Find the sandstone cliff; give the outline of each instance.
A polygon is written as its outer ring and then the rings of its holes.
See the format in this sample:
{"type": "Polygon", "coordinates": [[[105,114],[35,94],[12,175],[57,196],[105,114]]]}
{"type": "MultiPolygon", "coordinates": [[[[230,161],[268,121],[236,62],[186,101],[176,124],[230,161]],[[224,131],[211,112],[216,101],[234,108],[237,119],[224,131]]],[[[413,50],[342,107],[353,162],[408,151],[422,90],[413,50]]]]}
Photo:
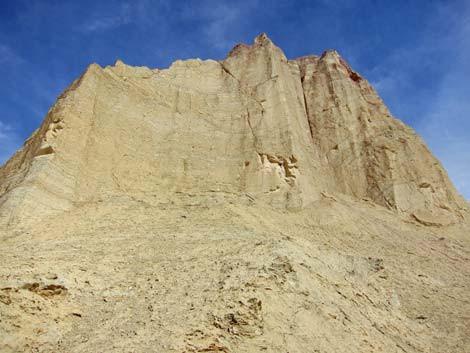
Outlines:
{"type": "Polygon", "coordinates": [[[163,70],[129,66],[119,61],[105,69],[93,63],[58,99],[39,128],[0,170],[0,352],[215,352],[234,353],[269,352],[470,352],[470,231],[467,203],[459,196],[443,168],[412,129],[393,117],[373,88],[334,51],[291,60],[262,33],[251,46],[238,44],[223,61],[180,60],[163,70]]]}
{"type": "Polygon", "coordinates": [[[262,33],[251,46],[237,45],[222,62],[197,60],[177,61],[166,71],[130,67],[119,61],[112,67],[102,68],[94,64],[59,97],[40,127],[0,171],[0,216],[3,222],[22,222],[69,209],[78,203],[100,199],[111,195],[153,193],[159,195],[188,190],[195,193],[220,192],[246,194],[280,207],[301,208],[318,199],[321,193],[343,193],[358,198],[369,198],[380,205],[394,209],[426,224],[448,224],[463,221],[467,204],[457,193],[443,168],[412,129],[393,118],[373,88],[334,51],[327,51],[320,57],[313,56],[290,60],[262,33]]]}

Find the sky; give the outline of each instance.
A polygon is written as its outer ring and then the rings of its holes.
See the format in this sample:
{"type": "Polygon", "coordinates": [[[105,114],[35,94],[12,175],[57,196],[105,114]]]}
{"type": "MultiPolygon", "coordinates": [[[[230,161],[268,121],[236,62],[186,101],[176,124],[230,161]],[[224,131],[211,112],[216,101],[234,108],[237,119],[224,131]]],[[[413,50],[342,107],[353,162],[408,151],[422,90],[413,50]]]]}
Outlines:
{"type": "Polygon", "coordinates": [[[259,0],[208,0],[188,1],[130,0],[95,1],[85,0],[0,0],[0,165],[8,159],[40,124],[59,94],[94,61],[103,66],[113,64],[118,58],[128,64],[156,68],[166,68],[176,59],[198,58],[222,59],[234,45],[241,42],[249,44],[263,31],[291,58],[312,54],[319,54],[328,49],[336,49],[350,64],[376,88],[393,114],[414,128],[444,165],[460,193],[470,200],[470,0],[393,0],[298,0],[263,1],[259,0]]]}

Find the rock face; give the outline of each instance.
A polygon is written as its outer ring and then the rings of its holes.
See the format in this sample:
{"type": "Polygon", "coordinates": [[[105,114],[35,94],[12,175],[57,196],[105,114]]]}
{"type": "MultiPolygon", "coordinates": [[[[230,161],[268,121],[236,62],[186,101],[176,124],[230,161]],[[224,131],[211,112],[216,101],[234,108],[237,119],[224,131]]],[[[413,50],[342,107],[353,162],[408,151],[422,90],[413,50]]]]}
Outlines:
{"type": "Polygon", "coordinates": [[[421,222],[431,224],[445,224],[462,221],[465,213],[466,203],[456,191],[442,166],[432,155],[421,139],[412,129],[393,117],[375,91],[365,79],[351,69],[336,51],[327,51],[320,57],[306,57],[295,60],[300,68],[307,115],[315,145],[320,154],[322,162],[331,174],[337,191],[356,197],[366,197],[379,204],[409,215],[421,222]]]}
{"type": "Polygon", "coordinates": [[[467,203],[459,196],[442,167],[411,128],[393,118],[373,88],[334,51],[288,61],[282,51],[263,34],[256,38],[253,46],[237,45],[223,61],[180,60],[164,71],[126,65],[120,61],[106,69],[94,64],[62,94],[47,115],[43,124],[0,170],[0,330],[0,352],[222,352],[226,353],[331,352],[470,352],[469,312],[470,272],[470,245],[467,203]]]}
{"type": "Polygon", "coordinates": [[[358,198],[367,198],[427,224],[447,224],[463,221],[467,204],[457,193],[439,162],[433,157],[419,137],[408,127],[392,117],[374,89],[334,51],[327,51],[320,57],[312,56],[290,60],[263,34],[256,38],[253,46],[237,45],[222,62],[197,60],[177,61],[167,70],[130,67],[119,61],[112,67],[102,68],[94,64],[61,95],[49,112],[43,124],[0,171],[0,217],[4,223],[24,222],[72,208],[78,203],[88,202],[118,194],[135,195],[145,193],[166,194],[180,191],[207,192],[246,193],[279,207],[299,209],[318,199],[321,193],[342,193],[358,198]]]}

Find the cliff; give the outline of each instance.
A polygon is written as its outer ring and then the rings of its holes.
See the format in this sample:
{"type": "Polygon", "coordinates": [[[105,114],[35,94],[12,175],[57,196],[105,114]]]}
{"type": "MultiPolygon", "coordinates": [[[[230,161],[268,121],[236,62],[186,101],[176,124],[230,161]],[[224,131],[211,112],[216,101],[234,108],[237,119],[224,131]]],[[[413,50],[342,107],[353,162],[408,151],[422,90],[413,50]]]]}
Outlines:
{"type": "Polygon", "coordinates": [[[444,169],[413,130],[392,116],[368,81],[348,65],[336,51],[291,60],[262,33],[251,46],[239,44],[221,61],[194,59],[174,62],[167,70],[132,67],[120,61],[104,68],[94,63],[57,99],[39,128],[0,170],[0,321],[0,351],[7,352],[247,352],[469,352],[470,235],[468,205],[455,190],[444,169]]]}

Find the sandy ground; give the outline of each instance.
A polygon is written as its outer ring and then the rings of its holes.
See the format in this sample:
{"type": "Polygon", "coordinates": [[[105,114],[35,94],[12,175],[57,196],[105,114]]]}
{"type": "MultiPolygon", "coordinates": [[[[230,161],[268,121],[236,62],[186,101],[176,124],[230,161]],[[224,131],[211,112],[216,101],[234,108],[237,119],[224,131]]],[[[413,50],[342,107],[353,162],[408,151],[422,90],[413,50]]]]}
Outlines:
{"type": "Polygon", "coordinates": [[[148,196],[137,198],[116,197],[94,203],[80,205],[68,213],[44,220],[29,229],[1,230],[0,301],[0,352],[9,352],[378,352],[470,352],[470,238],[468,229],[431,228],[398,219],[394,213],[369,203],[327,197],[308,208],[297,212],[276,209],[253,201],[248,197],[233,197],[225,195],[181,195],[171,201],[148,196]]]}

